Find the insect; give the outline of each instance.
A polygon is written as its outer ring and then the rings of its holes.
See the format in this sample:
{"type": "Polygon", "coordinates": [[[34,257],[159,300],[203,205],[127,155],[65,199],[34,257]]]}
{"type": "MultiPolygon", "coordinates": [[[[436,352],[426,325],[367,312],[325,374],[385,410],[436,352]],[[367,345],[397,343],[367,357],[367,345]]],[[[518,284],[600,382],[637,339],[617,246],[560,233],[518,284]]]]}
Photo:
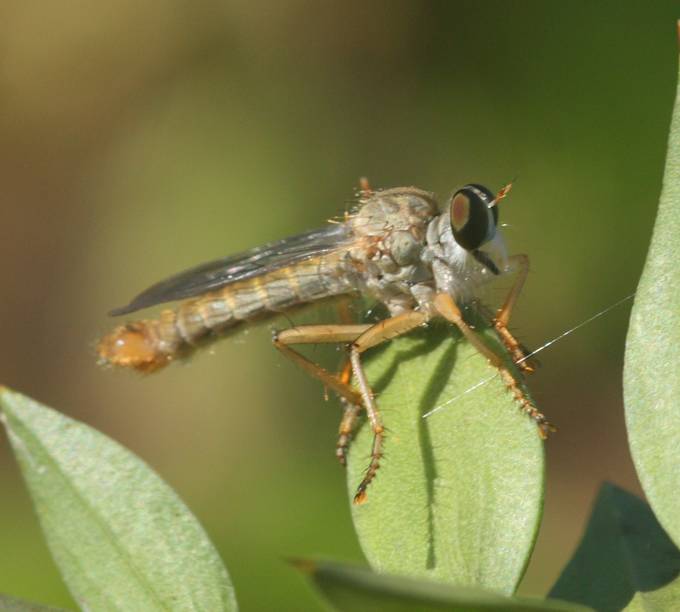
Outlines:
{"type": "Polygon", "coordinates": [[[520,370],[531,371],[524,350],[508,329],[508,320],[528,274],[528,258],[524,255],[505,256],[498,227],[498,205],[511,189],[511,183],[495,194],[479,184],[469,184],[456,191],[441,210],[433,194],[411,186],[373,191],[363,179],[356,208],[340,222],[187,270],[151,286],[123,307],[113,310],[111,315],[123,315],[168,301],[183,300],[176,308],[162,310],[157,318],[134,321],[118,327],[100,341],[97,350],[102,362],[151,373],[209,343],[255,321],[284,313],[300,306],[352,294],[365,295],[384,305],[390,316],[374,324],[338,324],[294,326],[274,334],[273,346],[338,395],[344,405],[336,453],[342,464],[361,411],[365,411],[374,437],[369,465],[353,499],[356,504],[366,501],[366,490],[379,469],[385,432],[378,405],[362,365],[362,354],[369,349],[412,330],[439,316],[458,327],[466,339],[495,366],[522,409],[534,420],[542,439],[555,429],[529,399],[500,356],[486,346],[464,319],[460,308],[474,298],[479,285],[500,274],[516,272],[515,282],[491,323],[520,370]],[[338,374],[321,367],[294,349],[295,345],[335,342],[347,346],[347,359],[338,374]]]}

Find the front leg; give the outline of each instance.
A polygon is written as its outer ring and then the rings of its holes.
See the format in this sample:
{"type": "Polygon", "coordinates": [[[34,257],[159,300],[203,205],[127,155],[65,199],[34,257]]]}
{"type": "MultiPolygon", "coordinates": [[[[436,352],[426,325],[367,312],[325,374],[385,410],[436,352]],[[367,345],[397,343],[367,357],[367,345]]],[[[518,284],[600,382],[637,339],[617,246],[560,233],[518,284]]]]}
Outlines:
{"type": "Polygon", "coordinates": [[[527,255],[523,254],[517,254],[509,257],[509,260],[515,263],[518,269],[515,281],[508,294],[504,303],[497,312],[493,320],[493,324],[501,340],[508,350],[512,357],[514,363],[525,373],[532,373],[534,370],[534,365],[527,360],[525,349],[508,329],[508,325],[512,311],[522,290],[529,272],[529,259],[527,255]]]}
{"type": "Polygon", "coordinates": [[[523,411],[529,415],[536,423],[540,437],[545,440],[550,433],[556,429],[536,407],[523,391],[515,378],[505,365],[501,357],[489,348],[464,320],[460,311],[452,295],[441,293],[435,297],[434,305],[438,313],[447,320],[456,325],[467,340],[484,356],[488,359],[491,364],[497,368],[506,386],[511,392],[523,411]]]}

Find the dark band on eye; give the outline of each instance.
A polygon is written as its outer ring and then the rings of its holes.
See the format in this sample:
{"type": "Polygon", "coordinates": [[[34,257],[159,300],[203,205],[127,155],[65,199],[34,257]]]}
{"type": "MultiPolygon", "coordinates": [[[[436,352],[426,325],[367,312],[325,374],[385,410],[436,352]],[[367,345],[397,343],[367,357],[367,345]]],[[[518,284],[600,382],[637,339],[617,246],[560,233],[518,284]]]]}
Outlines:
{"type": "Polygon", "coordinates": [[[450,209],[451,225],[455,240],[460,246],[469,251],[477,249],[484,243],[492,239],[495,234],[498,217],[498,211],[494,203],[494,194],[483,186],[476,184],[469,184],[456,192],[451,199],[450,209]]]}

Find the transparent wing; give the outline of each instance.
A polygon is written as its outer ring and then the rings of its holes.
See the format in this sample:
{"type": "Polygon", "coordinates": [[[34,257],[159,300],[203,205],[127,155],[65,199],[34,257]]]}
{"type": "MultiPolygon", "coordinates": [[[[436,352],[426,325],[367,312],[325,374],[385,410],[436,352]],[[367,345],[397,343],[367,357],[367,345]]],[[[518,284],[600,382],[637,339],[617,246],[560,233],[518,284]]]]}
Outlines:
{"type": "Polygon", "coordinates": [[[330,224],[325,227],[248,250],[235,255],[206,263],[177,274],[153,285],[135,297],[128,305],[114,309],[108,314],[115,316],[126,314],[148,307],[162,303],[195,296],[221,288],[232,283],[268,273],[277,269],[337,250],[350,242],[350,230],[345,224],[330,224]]]}

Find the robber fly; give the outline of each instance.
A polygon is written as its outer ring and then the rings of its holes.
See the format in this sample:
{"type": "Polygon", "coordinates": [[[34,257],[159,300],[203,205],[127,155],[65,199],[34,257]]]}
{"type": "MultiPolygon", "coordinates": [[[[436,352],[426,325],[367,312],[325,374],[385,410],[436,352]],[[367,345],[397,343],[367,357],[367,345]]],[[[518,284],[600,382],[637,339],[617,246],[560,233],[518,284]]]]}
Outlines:
{"type": "Polygon", "coordinates": [[[274,334],[273,346],[339,395],[345,407],[336,451],[342,464],[361,409],[365,410],[374,436],[369,466],[355,494],[355,504],[366,500],[366,490],[380,466],[384,433],[381,416],[362,364],[363,351],[417,328],[439,316],[457,326],[468,341],[498,369],[502,378],[522,409],[537,423],[539,435],[544,438],[553,428],[528,397],[501,357],[488,348],[463,318],[460,308],[473,299],[479,286],[493,276],[516,271],[516,281],[491,323],[520,370],[530,370],[522,347],[507,329],[509,317],[528,273],[528,258],[524,255],[506,256],[498,229],[498,205],[512,187],[508,185],[495,195],[482,185],[468,184],[454,193],[441,210],[433,194],[411,186],[374,191],[363,181],[358,205],[340,222],[190,269],[157,283],[111,314],[124,315],[161,303],[184,299],[177,307],[161,311],[157,318],[134,321],[116,328],[101,340],[97,350],[102,362],[150,373],[251,322],[284,313],[298,306],[357,293],[384,304],[390,316],[374,324],[337,324],[296,326],[274,334]],[[348,358],[339,373],[329,372],[292,348],[294,344],[337,343],[346,345],[348,358]]]}

